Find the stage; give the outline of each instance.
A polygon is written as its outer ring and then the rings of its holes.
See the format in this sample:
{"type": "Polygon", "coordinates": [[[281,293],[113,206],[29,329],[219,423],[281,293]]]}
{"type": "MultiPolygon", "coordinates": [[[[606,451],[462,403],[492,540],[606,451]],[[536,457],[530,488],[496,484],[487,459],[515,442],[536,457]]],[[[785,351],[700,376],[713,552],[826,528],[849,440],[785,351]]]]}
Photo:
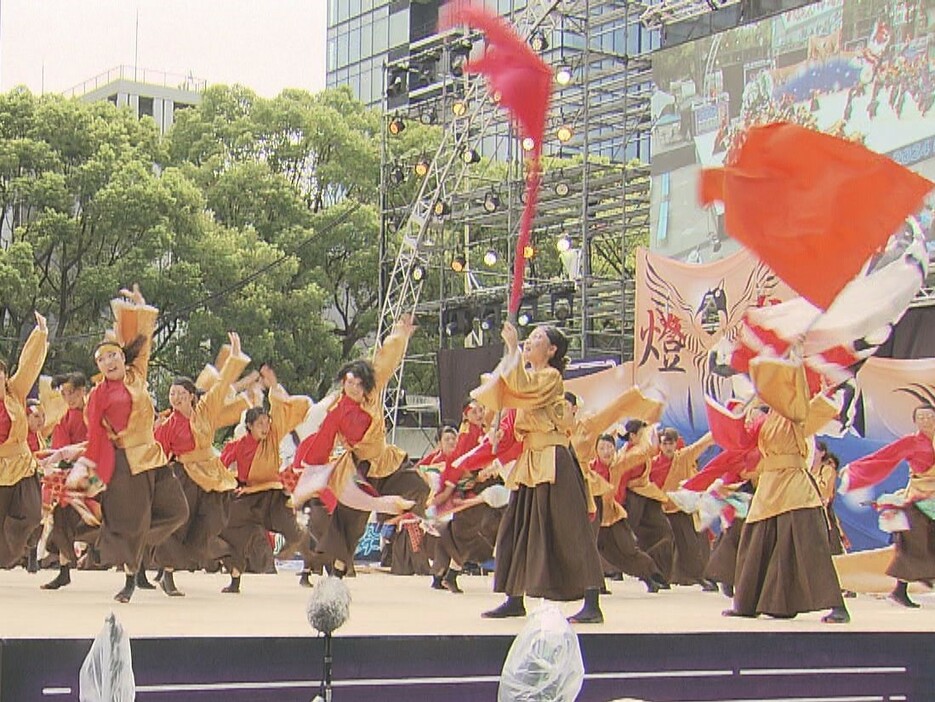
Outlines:
{"type": "MultiPolygon", "coordinates": [[[[53,576],[49,570],[33,576],[19,570],[0,574],[0,701],[21,702],[77,700],[78,669],[106,614],[113,610],[131,637],[139,700],[309,701],[314,697],[321,664],[321,643],[306,623],[305,608],[310,590],[299,588],[295,573],[244,576],[241,595],[221,595],[227,576],[179,573],[175,582],[188,596],[170,599],[160,591],[138,591],[130,605],[114,604],[110,598],[123,581],[116,573],[76,571],[72,586],[57,592],[40,591],[38,586],[53,576]]],[[[923,609],[907,611],[871,594],[847,600],[854,621],[846,626],[821,625],[819,612],[790,620],[724,618],[719,613],[730,604],[724,596],[691,587],[647,595],[638,581],[610,582],[612,595],[601,598],[606,624],[578,627],[587,675],[580,700],[599,702],[627,698],[651,700],[886,700],[931,699],[935,685],[935,594],[916,595],[923,609]]],[[[353,598],[350,620],[337,632],[334,647],[336,700],[495,700],[498,676],[510,644],[526,620],[484,620],[478,615],[502,601],[491,589],[490,576],[462,576],[463,596],[430,589],[427,577],[399,577],[365,569],[347,582],[353,598]]],[[[561,605],[566,615],[576,612],[579,603],[561,605]]],[[[527,600],[529,612],[538,602],[527,600]]]]}

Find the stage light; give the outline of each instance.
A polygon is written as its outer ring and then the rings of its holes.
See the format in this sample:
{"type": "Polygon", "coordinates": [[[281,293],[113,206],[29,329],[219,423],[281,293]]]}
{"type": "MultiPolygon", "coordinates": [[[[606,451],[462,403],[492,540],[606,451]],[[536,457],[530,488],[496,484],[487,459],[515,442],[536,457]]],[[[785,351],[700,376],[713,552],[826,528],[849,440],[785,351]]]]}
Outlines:
{"type": "Polygon", "coordinates": [[[429,108],[424,110],[420,114],[420,122],[424,125],[431,125],[436,123],[437,119],[437,111],[433,108],[429,108]]]}
{"type": "Polygon", "coordinates": [[[405,130],[405,124],[403,120],[397,115],[395,115],[388,124],[387,128],[390,134],[394,136],[398,135],[405,130]]]}
{"type": "Polygon", "coordinates": [[[423,280],[425,276],[425,268],[420,264],[416,264],[412,267],[410,275],[412,280],[416,282],[419,282],[423,280]]]}
{"type": "Polygon", "coordinates": [[[450,47],[450,58],[449,62],[451,74],[455,77],[462,77],[464,73],[464,68],[468,60],[473,47],[472,42],[468,39],[461,39],[450,47]]]}
{"type": "Polygon", "coordinates": [[[487,314],[483,319],[481,323],[481,329],[484,331],[490,331],[495,328],[497,324],[497,320],[496,315],[492,314],[487,314]]]}
{"type": "Polygon", "coordinates": [[[570,187],[565,181],[559,181],[555,186],[554,190],[556,195],[560,197],[564,197],[568,195],[570,191],[570,187]]]}
{"type": "Polygon", "coordinates": [[[517,316],[517,322],[520,327],[524,327],[528,326],[533,321],[533,317],[531,313],[524,311],[517,316]]]}
{"type": "Polygon", "coordinates": [[[571,140],[574,134],[574,133],[571,127],[567,125],[563,125],[558,128],[556,135],[559,141],[564,144],[571,140]]]}
{"type": "Polygon", "coordinates": [[[450,337],[455,336],[458,332],[459,325],[455,322],[450,322],[445,325],[445,330],[446,336],[450,337]]]}
{"type": "Polygon", "coordinates": [[[451,109],[453,114],[457,117],[460,117],[465,115],[467,111],[467,104],[463,99],[458,99],[452,103],[451,109]]]}
{"type": "Polygon", "coordinates": [[[530,137],[524,137],[521,143],[523,150],[529,152],[534,150],[536,144],[534,139],[530,137]]]}
{"type": "Polygon", "coordinates": [[[415,164],[413,168],[415,174],[419,177],[425,177],[429,171],[430,165],[428,161],[425,157],[421,157],[415,164]]]}
{"type": "Polygon", "coordinates": [[[464,271],[467,265],[465,256],[461,254],[456,254],[453,258],[450,265],[451,269],[456,273],[460,273],[464,271]]]}
{"type": "Polygon", "coordinates": [[[387,97],[395,97],[404,93],[407,89],[407,80],[408,70],[401,68],[393,68],[387,80],[387,84],[386,93],[387,97]]]}
{"type": "Polygon", "coordinates": [[[551,303],[552,317],[558,321],[563,322],[569,318],[572,314],[573,306],[573,293],[568,291],[556,292],[551,293],[551,303]]]}
{"type": "Polygon", "coordinates": [[[442,217],[451,214],[451,207],[449,203],[442,200],[438,200],[435,204],[433,208],[433,212],[436,217],[442,217]]]}
{"type": "Polygon", "coordinates": [[[530,36],[529,43],[532,49],[538,53],[541,53],[549,48],[549,43],[547,37],[541,30],[537,30],[530,36]]]}
{"type": "Polygon", "coordinates": [[[522,254],[524,258],[528,260],[533,258],[535,255],[535,249],[533,245],[529,244],[524,246],[522,254]]]}
{"type": "Polygon", "coordinates": [[[485,253],[483,258],[484,264],[491,267],[496,264],[498,260],[498,256],[497,252],[493,249],[488,249],[485,253]]]}
{"type": "Polygon", "coordinates": [[[556,245],[557,250],[561,253],[569,251],[572,247],[572,242],[567,236],[563,235],[557,240],[556,245]]]}
{"type": "Polygon", "coordinates": [[[566,65],[560,65],[557,69],[555,75],[555,80],[558,85],[563,86],[567,86],[572,80],[573,76],[572,69],[566,65]]]}
{"type": "Polygon", "coordinates": [[[389,176],[391,182],[395,185],[401,185],[405,180],[405,173],[399,165],[395,165],[391,170],[389,176]]]}
{"type": "Polygon", "coordinates": [[[483,203],[483,209],[488,213],[494,213],[500,208],[501,201],[498,195],[493,191],[489,191],[485,196],[483,203]]]}
{"type": "Polygon", "coordinates": [[[481,159],[480,155],[478,151],[472,148],[468,148],[463,150],[461,154],[461,158],[464,163],[469,165],[471,164],[478,163],[481,159]]]}

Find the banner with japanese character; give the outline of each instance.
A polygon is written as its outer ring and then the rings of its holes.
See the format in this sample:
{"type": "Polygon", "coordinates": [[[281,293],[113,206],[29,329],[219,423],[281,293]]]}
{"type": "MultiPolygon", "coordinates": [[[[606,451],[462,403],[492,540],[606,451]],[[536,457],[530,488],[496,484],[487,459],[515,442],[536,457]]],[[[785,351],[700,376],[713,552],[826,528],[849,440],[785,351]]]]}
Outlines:
{"type": "Polygon", "coordinates": [[[935,358],[910,359],[890,359],[873,357],[867,360],[857,375],[858,394],[856,401],[854,424],[856,432],[865,438],[877,441],[889,442],[917,431],[912,420],[913,410],[918,406],[935,404],[935,358]]]}
{"type": "Polygon", "coordinates": [[[700,265],[683,263],[642,249],[637,256],[634,381],[642,386],[654,386],[666,396],[667,408],[664,420],[688,438],[695,438],[706,431],[705,393],[722,401],[732,396],[734,383],[741,382],[729,366],[732,343],[738,334],[743,313],[750,307],[774,304],[792,298],[794,294],[776,275],[744,250],[720,260],[700,265]]]}

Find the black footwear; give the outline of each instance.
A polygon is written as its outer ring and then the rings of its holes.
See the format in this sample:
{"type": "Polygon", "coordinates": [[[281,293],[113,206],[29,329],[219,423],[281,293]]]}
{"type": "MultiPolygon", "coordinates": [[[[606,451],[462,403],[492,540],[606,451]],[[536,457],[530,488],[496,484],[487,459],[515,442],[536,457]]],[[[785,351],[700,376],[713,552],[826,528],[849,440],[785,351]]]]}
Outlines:
{"type": "Polygon", "coordinates": [[[27,559],[27,564],[26,568],[27,572],[33,574],[38,572],[39,566],[38,562],[37,547],[29,548],[27,559]]]}
{"type": "Polygon", "coordinates": [[[482,613],[482,618],[492,618],[496,619],[514,617],[522,617],[526,615],[526,612],[522,596],[508,596],[506,601],[498,607],[492,610],[482,613]]]}
{"type": "Polygon", "coordinates": [[[756,618],[756,614],[746,614],[738,611],[734,609],[730,609],[722,611],[722,616],[728,617],[749,618],[756,618]]]}
{"type": "Polygon", "coordinates": [[[431,588],[438,590],[444,590],[445,588],[443,584],[443,576],[433,575],[432,580],[431,588]]]}
{"type": "Polygon", "coordinates": [[[57,576],[51,581],[40,586],[43,590],[56,590],[71,584],[70,575],[70,567],[67,565],[62,565],[57,576]]]}
{"type": "Polygon", "coordinates": [[[842,597],[846,599],[852,599],[857,597],[857,593],[853,591],[849,590],[842,590],[842,597]]]}
{"type": "Polygon", "coordinates": [[[731,599],[733,599],[734,595],[734,589],[733,585],[726,583],[721,583],[720,587],[722,594],[731,599]]]}
{"type": "Polygon", "coordinates": [[[607,588],[606,583],[601,586],[600,591],[600,595],[604,596],[608,596],[612,594],[612,592],[607,588]]]}
{"type": "Polygon", "coordinates": [[[141,568],[135,575],[135,581],[136,587],[142,590],[155,590],[156,586],[149,582],[146,575],[145,569],[141,568]]]}
{"type": "Polygon", "coordinates": [[[599,591],[596,587],[586,590],[582,609],[576,614],[568,618],[569,623],[588,624],[598,624],[603,623],[604,619],[599,604],[599,591]]]}
{"type": "Polygon", "coordinates": [[[174,581],[173,571],[165,570],[163,573],[162,577],[159,581],[161,587],[165,594],[171,597],[182,597],[186,594],[176,588],[174,581]]]}
{"type": "Polygon", "coordinates": [[[309,570],[304,570],[300,572],[299,583],[300,586],[309,588],[313,586],[310,581],[310,577],[311,573],[309,570]]]}
{"type": "Polygon", "coordinates": [[[241,576],[232,576],[230,584],[221,590],[222,593],[240,593],[240,586],[241,576]]]}
{"type": "Polygon", "coordinates": [[[718,585],[714,581],[706,579],[702,579],[700,583],[703,592],[718,592],[718,585]]]}
{"type": "Polygon", "coordinates": [[[137,586],[136,579],[137,581],[136,574],[126,574],[126,580],[124,588],[117,593],[114,598],[117,602],[124,603],[129,603],[134,593],[137,586]]]}
{"type": "Polygon", "coordinates": [[[850,623],[850,616],[848,611],[844,606],[832,608],[829,614],[824,616],[821,621],[824,623],[838,624],[837,623],[850,623]]]}
{"type": "Polygon", "coordinates": [[[913,609],[920,608],[919,604],[910,599],[904,588],[901,592],[898,587],[889,596],[890,600],[904,607],[913,609]]]}
{"type": "Polygon", "coordinates": [[[612,581],[622,581],[623,579],[623,574],[620,572],[614,572],[607,576],[608,579],[612,581]]]}
{"type": "Polygon", "coordinates": [[[658,593],[660,589],[659,585],[653,579],[649,578],[644,578],[640,580],[642,581],[646,587],[648,593],[653,594],[658,593]]]}
{"type": "Polygon", "coordinates": [[[664,590],[671,590],[671,585],[661,574],[657,573],[651,576],[651,579],[658,585],[659,589],[664,590]]]}
{"type": "Polygon", "coordinates": [[[446,573],[442,582],[444,588],[454,594],[462,594],[463,590],[459,586],[457,580],[460,571],[449,568],[446,573]]]}

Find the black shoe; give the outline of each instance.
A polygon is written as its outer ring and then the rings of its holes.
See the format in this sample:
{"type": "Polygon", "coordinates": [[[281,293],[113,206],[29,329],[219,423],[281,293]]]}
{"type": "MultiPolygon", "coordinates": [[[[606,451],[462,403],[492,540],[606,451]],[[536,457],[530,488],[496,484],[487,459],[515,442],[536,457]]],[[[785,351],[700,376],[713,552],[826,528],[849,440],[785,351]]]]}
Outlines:
{"type": "Polygon", "coordinates": [[[444,588],[454,594],[462,594],[463,590],[459,586],[457,580],[460,571],[449,568],[446,573],[442,582],[444,588]]]}
{"type": "Polygon", "coordinates": [[[722,594],[731,599],[733,599],[734,595],[734,589],[733,585],[726,583],[721,583],[721,586],[720,586],[722,594]]]}
{"type": "Polygon", "coordinates": [[[445,588],[443,584],[443,576],[433,575],[432,580],[431,589],[440,590],[444,590],[445,588]]]}
{"type": "Polygon", "coordinates": [[[661,574],[657,573],[651,576],[652,580],[658,585],[659,589],[664,590],[671,590],[671,585],[661,574]]]}
{"type": "Polygon", "coordinates": [[[913,609],[920,608],[919,604],[910,599],[906,591],[898,588],[889,595],[890,600],[904,607],[913,609]]]}
{"type": "Polygon", "coordinates": [[[146,575],[145,569],[141,568],[136,574],[135,578],[136,588],[143,590],[155,590],[156,586],[149,582],[146,575]]]}
{"type": "Polygon", "coordinates": [[[756,614],[746,614],[738,611],[734,609],[730,609],[722,611],[722,616],[728,617],[747,618],[756,618],[756,614]]]}
{"type": "Polygon", "coordinates": [[[221,590],[222,593],[240,593],[240,586],[241,576],[233,577],[232,575],[230,584],[221,590]]]}
{"type": "Polygon", "coordinates": [[[831,608],[833,609],[829,613],[820,620],[824,623],[836,624],[841,623],[850,623],[850,616],[848,611],[844,606],[831,608]]]}
{"type": "Polygon", "coordinates": [[[607,588],[606,583],[601,586],[600,591],[600,595],[604,596],[608,596],[612,595],[612,592],[607,588]]]}
{"type": "Polygon", "coordinates": [[[310,582],[310,578],[311,572],[308,570],[304,570],[300,572],[299,582],[299,586],[308,588],[312,587],[312,583],[310,582]]]}
{"type": "Polygon", "coordinates": [[[612,581],[623,581],[623,574],[620,572],[614,572],[607,576],[608,579],[612,581]]]}
{"type": "Polygon", "coordinates": [[[703,579],[700,584],[703,592],[718,592],[718,585],[713,580],[703,579]]]}
{"type": "Polygon", "coordinates": [[[171,597],[182,597],[186,594],[176,588],[174,581],[173,571],[164,571],[160,580],[159,579],[160,585],[165,594],[171,597]]]}
{"type": "Polygon", "coordinates": [[[40,586],[44,590],[56,590],[71,584],[70,575],[70,567],[66,565],[62,565],[56,578],[51,581],[40,586]]]}
{"type": "Polygon", "coordinates": [[[34,547],[29,549],[26,568],[27,572],[33,574],[38,572],[39,566],[38,561],[37,548],[34,547]]]}
{"type": "Polygon", "coordinates": [[[653,594],[658,593],[660,589],[659,585],[653,579],[649,578],[644,578],[640,580],[642,581],[646,587],[648,593],[653,594]]]}
{"type": "Polygon", "coordinates": [[[599,604],[599,590],[596,588],[586,590],[582,609],[576,614],[568,618],[569,623],[586,624],[598,624],[603,623],[604,619],[599,604]]]}
{"type": "Polygon", "coordinates": [[[498,607],[492,610],[482,613],[482,618],[491,618],[495,619],[515,617],[522,617],[526,615],[526,612],[522,596],[515,597],[513,596],[508,596],[507,600],[498,607]]]}
{"type": "Polygon", "coordinates": [[[124,603],[129,603],[134,593],[137,586],[136,581],[136,575],[132,574],[127,574],[124,588],[117,593],[114,598],[117,602],[124,603]]]}

